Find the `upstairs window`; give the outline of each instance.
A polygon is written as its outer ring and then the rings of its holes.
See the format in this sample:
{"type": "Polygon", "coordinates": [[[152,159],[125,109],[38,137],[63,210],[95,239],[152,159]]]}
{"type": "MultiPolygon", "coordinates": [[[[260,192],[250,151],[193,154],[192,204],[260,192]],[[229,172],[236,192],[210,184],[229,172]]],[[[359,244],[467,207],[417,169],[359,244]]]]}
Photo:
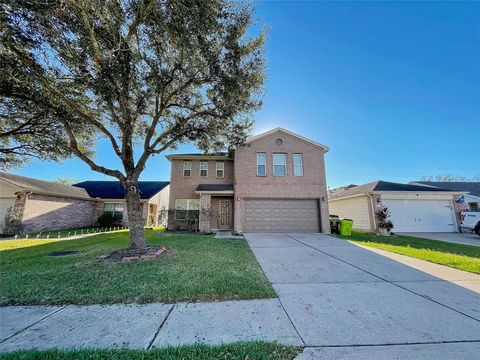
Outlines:
{"type": "Polygon", "coordinates": [[[184,161],[183,164],[183,176],[186,177],[190,177],[191,175],[191,171],[192,165],[191,161],[184,161]]]}
{"type": "Polygon", "coordinates": [[[286,176],[287,172],[286,165],[286,154],[273,154],[273,172],[274,176],[286,176]]]}
{"type": "Polygon", "coordinates": [[[203,161],[201,162],[200,163],[200,177],[207,177],[208,175],[208,162],[204,161],[203,161]]]}
{"type": "Polygon", "coordinates": [[[224,162],[222,161],[220,162],[216,162],[216,177],[219,178],[223,178],[224,176],[224,162]]]}
{"type": "Polygon", "coordinates": [[[266,176],[266,154],[264,153],[257,153],[257,176],[266,176]]]}
{"type": "Polygon", "coordinates": [[[301,154],[293,154],[294,175],[295,176],[303,176],[303,155],[301,154]]]}

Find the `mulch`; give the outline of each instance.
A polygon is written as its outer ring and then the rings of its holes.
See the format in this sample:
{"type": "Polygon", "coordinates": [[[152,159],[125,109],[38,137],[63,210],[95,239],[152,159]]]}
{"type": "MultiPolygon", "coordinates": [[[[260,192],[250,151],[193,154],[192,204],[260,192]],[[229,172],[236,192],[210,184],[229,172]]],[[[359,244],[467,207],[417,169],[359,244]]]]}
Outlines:
{"type": "Polygon", "coordinates": [[[122,261],[151,260],[155,259],[169,251],[167,248],[158,246],[149,246],[145,249],[135,249],[129,248],[117,250],[107,255],[100,257],[104,260],[113,262],[122,261]]]}

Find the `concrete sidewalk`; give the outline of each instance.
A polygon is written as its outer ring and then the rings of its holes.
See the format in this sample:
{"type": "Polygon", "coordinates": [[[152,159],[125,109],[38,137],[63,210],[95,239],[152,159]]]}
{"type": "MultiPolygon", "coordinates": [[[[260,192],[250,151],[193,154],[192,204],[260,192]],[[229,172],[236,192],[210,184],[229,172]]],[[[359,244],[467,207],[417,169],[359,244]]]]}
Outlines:
{"type": "Polygon", "coordinates": [[[121,348],[148,349],[159,347],[198,343],[215,344],[254,340],[277,341],[285,344],[304,345],[277,299],[258,300],[166,304],[162,303],[76,306],[70,305],[61,307],[49,306],[9,306],[0,308],[1,326],[1,335],[0,351],[7,352],[21,349],[121,348]]]}

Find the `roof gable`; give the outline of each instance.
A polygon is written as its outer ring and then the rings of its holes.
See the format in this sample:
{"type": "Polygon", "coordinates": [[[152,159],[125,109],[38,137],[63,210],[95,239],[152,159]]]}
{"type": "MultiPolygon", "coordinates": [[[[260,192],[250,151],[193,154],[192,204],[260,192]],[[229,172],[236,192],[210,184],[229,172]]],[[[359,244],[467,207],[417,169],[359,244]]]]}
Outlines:
{"type": "Polygon", "coordinates": [[[280,127],[278,127],[269,131],[262,133],[250,138],[246,141],[246,144],[250,144],[261,139],[279,132],[289,135],[315,147],[319,148],[327,152],[329,151],[329,148],[326,146],[309,139],[306,138],[300,135],[280,127]]]}
{"type": "Polygon", "coordinates": [[[444,189],[425,185],[411,184],[405,184],[378,180],[378,181],[356,186],[349,185],[349,186],[337,189],[331,190],[329,194],[329,199],[337,199],[368,194],[376,192],[452,192],[452,190],[444,189]]]}
{"type": "Polygon", "coordinates": [[[4,172],[0,172],[0,179],[1,179],[23,190],[30,191],[34,193],[77,198],[84,198],[88,199],[90,198],[87,192],[83,189],[68,185],[64,185],[59,183],[31,178],[4,172]]]}

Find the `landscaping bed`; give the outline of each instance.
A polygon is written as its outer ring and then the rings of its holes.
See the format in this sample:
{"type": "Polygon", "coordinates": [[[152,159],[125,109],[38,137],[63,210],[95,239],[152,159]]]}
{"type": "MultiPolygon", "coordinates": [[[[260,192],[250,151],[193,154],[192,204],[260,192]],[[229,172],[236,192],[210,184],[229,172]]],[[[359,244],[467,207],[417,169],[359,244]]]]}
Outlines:
{"type": "Polygon", "coordinates": [[[382,236],[371,233],[359,232],[353,231],[351,237],[337,236],[365,246],[384,250],[443,265],[470,272],[480,274],[480,247],[452,243],[409,236],[392,235],[390,236],[382,236]]]}
{"type": "Polygon", "coordinates": [[[33,241],[29,247],[15,248],[7,241],[0,241],[0,264],[2,271],[0,282],[0,304],[79,304],[172,301],[221,300],[236,299],[275,298],[275,293],[265,276],[245,240],[216,239],[212,236],[196,234],[174,234],[146,229],[147,244],[155,249],[162,248],[168,249],[157,258],[147,261],[142,260],[128,261],[108,261],[102,257],[129,246],[129,236],[128,232],[107,233],[80,239],[40,243],[33,241]],[[65,256],[48,256],[49,253],[79,251],[65,256]]]}
{"type": "Polygon", "coordinates": [[[287,360],[294,359],[301,350],[301,347],[286,346],[273,343],[261,342],[248,342],[216,346],[202,345],[196,345],[148,350],[92,350],[88,349],[80,350],[20,351],[6,354],[2,354],[1,358],[5,360],[32,360],[53,359],[57,360],[84,359],[106,360],[113,359],[121,360],[132,359],[147,360],[151,359],[174,360],[186,359],[205,360],[245,360],[249,359],[268,360],[287,360]]]}

